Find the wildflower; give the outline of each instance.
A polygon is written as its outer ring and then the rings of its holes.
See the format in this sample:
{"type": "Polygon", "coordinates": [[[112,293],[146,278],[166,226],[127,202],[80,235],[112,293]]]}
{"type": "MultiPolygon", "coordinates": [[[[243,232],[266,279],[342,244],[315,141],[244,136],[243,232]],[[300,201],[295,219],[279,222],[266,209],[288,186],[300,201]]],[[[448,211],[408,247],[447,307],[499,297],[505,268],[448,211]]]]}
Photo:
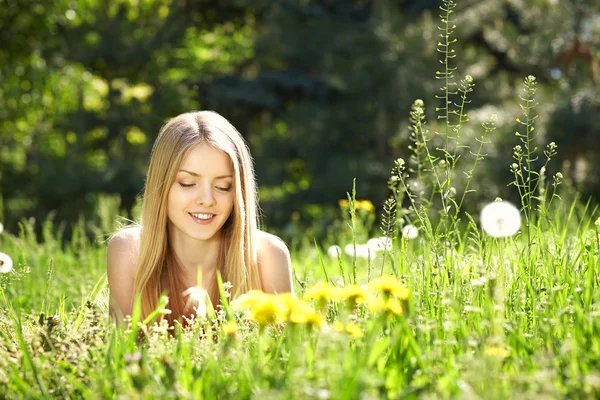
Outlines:
{"type": "Polygon", "coordinates": [[[352,322],[350,322],[346,325],[345,329],[347,333],[356,338],[360,337],[364,334],[363,333],[360,327],[356,324],[352,322]]]}
{"type": "Polygon", "coordinates": [[[332,326],[334,330],[334,331],[339,332],[343,332],[345,329],[345,327],[343,323],[339,321],[334,321],[333,325],[332,326]]]}
{"type": "Polygon", "coordinates": [[[4,228],[2,223],[0,223],[0,234],[3,232],[4,228]]]}
{"type": "Polygon", "coordinates": [[[341,199],[338,201],[338,205],[342,208],[349,208],[350,206],[349,200],[345,199],[341,199]]]}
{"type": "Polygon", "coordinates": [[[366,246],[370,249],[375,252],[386,251],[390,251],[392,248],[392,242],[390,238],[383,236],[382,237],[374,238],[368,240],[366,246]]]}
{"type": "Polygon", "coordinates": [[[510,353],[508,350],[501,347],[497,347],[493,346],[492,347],[488,347],[484,350],[484,354],[487,356],[501,358],[499,359],[504,359],[508,357],[510,353]]]}
{"type": "Polygon", "coordinates": [[[364,244],[366,245],[359,244],[355,246],[353,244],[349,244],[344,247],[344,253],[349,256],[356,256],[356,258],[363,259],[367,259],[370,257],[371,249],[368,245],[364,244]]]}
{"type": "Polygon", "coordinates": [[[311,307],[305,302],[300,302],[292,309],[289,316],[289,320],[293,323],[298,324],[303,324],[321,326],[323,322],[323,318],[315,309],[311,307]]]}
{"type": "Polygon", "coordinates": [[[369,288],[380,292],[386,296],[392,296],[404,300],[408,299],[409,290],[402,282],[395,277],[388,275],[384,275],[376,278],[369,283],[369,288]]]}
{"type": "Polygon", "coordinates": [[[0,273],[4,273],[5,274],[11,271],[12,270],[13,262],[10,256],[4,253],[0,252],[0,273]]]}
{"type": "Polygon", "coordinates": [[[333,245],[329,247],[328,246],[327,253],[330,258],[337,258],[338,256],[339,254],[340,256],[342,251],[340,247],[341,246],[333,245]]]}
{"type": "Polygon", "coordinates": [[[402,236],[407,239],[410,240],[414,239],[418,237],[418,228],[413,225],[407,225],[402,228],[402,236]]]}
{"type": "Polygon", "coordinates": [[[357,338],[363,335],[363,333],[360,327],[356,324],[352,322],[349,322],[349,323],[345,325],[341,322],[339,321],[335,321],[332,326],[335,332],[344,332],[356,338],[357,338]]]}
{"type": "Polygon", "coordinates": [[[208,292],[204,289],[196,286],[192,286],[183,292],[183,295],[188,297],[187,301],[186,308],[191,306],[194,310],[197,316],[201,318],[205,318],[207,314],[207,301],[209,301],[208,292]]]}
{"type": "Polygon", "coordinates": [[[233,309],[239,310],[248,309],[263,299],[267,295],[261,291],[257,290],[251,290],[248,292],[240,296],[232,301],[231,305],[233,309]]]}
{"type": "Polygon", "coordinates": [[[369,200],[357,200],[356,203],[356,208],[359,210],[363,210],[369,213],[373,213],[375,211],[375,207],[371,201],[369,200]]]}
{"type": "Polygon", "coordinates": [[[403,315],[403,309],[400,300],[396,298],[389,298],[387,301],[379,297],[370,300],[368,305],[370,310],[374,312],[383,312],[389,315],[403,315]]]}
{"type": "Polygon", "coordinates": [[[352,305],[359,303],[364,303],[368,298],[368,294],[366,290],[362,287],[358,285],[349,285],[339,290],[339,296],[338,300],[343,301],[348,301],[352,305]]]}
{"type": "Polygon", "coordinates": [[[253,306],[250,311],[252,319],[262,325],[266,325],[270,323],[277,323],[277,324],[285,322],[288,311],[287,307],[278,299],[276,295],[269,296],[266,296],[255,304],[253,306]]]}
{"type": "Polygon", "coordinates": [[[238,326],[236,322],[234,321],[228,321],[228,322],[222,325],[222,329],[225,334],[230,337],[233,337],[238,331],[238,326]]]}
{"type": "Polygon", "coordinates": [[[600,216],[595,222],[596,227],[597,226],[600,226],[600,216]]]}
{"type": "Polygon", "coordinates": [[[337,288],[327,282],[319,282],[307,290],[304,294],[304,299],[309,300],[316,300],[319,302],[326,302],[332,300],[337,297],[337,288]]]}
{"type": "Polygon", "coordinates": [[[481,212],[480,222],[483,229],[487,234],[493,237],[506,237],[515,235],[519,231],[521,224],[521,218],[519,210],[515,206],[508,202],[504,201],[490,203],[483,208],[481,212]]]}

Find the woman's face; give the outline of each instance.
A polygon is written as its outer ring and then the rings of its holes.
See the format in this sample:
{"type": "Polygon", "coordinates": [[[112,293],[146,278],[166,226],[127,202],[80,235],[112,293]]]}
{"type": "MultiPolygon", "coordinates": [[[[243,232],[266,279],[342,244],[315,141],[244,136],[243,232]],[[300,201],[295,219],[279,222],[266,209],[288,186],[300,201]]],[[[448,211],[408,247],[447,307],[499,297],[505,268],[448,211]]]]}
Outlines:
{"type": "Polygon", "coordinates": [[[226,153],[207,144],[203,143],[192,148],[185,157],[177,173],[176,178],[168,193],[167,214],[171,231],[175,236],[184,235],[197,240],[208,240],[215,237],[230,216],[234,205],[233,168],[230,159],[226,153]]]}

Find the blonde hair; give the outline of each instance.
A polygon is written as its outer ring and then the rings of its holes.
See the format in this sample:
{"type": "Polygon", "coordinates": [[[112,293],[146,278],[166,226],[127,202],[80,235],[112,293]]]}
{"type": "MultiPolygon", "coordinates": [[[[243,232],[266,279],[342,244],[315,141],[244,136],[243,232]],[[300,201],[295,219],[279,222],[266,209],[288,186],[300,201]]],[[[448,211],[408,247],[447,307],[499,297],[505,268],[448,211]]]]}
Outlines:
{"type": "MultiPolygon", "coordinates": [[[[142,316],[148,316],[156,307],[161,293],[168,292],[171,314],[166,317],[171,323],[183,316],[186,310],[182,292],[187,289],[182,280],[181,266],[177,263],[171,249],[167,232],[167,201],[169,191],[175,180],[177,172],[186,154],[196,145],[206,143],[226,153],[231,160],[234,172],[234,205],[230,216],[222,228],[221,247],[217,261],[217,269],[225,282],[231,282],[234,296],[244,293],[251,289],[261,289],[261,281],[258,269],[255,236],[258,226],[258,207],[256,186],[252,160],[247,146],[241,135],[230,122],[220,115],[211,111],[199,111],[182,114],[168,121],[161,129],[153,147],[142,203],[140,248],[134,284],[134,295],[140,296],[142,316]]],[[[218,289],[214,281],[208,291],[214,305],[218,301],[218,289]]]]}

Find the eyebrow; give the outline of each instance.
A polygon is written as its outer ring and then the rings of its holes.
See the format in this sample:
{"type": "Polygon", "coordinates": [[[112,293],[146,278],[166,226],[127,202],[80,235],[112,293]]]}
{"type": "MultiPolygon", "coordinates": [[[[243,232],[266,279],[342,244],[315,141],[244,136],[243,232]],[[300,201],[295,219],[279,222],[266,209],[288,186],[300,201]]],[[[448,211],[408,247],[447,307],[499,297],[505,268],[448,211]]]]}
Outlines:
{"type": "MultiPolygon", "coordinates": [[[[196,177],[199,177],[200,175],[194,172],[188,171],[189,170],[180,169],[179,172],[184,172],[196,177]]],[[[234,176],[230,175],[221,175],[214,178],[217,179],[231,178],[234,176]]]]}

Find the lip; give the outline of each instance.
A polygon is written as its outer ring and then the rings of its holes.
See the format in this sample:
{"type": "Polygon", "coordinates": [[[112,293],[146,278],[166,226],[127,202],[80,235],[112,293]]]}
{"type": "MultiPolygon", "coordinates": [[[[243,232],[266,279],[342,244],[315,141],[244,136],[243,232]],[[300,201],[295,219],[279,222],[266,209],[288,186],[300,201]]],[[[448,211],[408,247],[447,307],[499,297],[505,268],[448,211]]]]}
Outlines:
{"type": "Polygon", "coordinates": [[[210,219],[206,220],[201,220],[194,217],[191,212],[188,212],[188,214],[193,221],[198,224],[202,225],[206,225],[211,223],[215,218],[216,214],[212,213],[199,213],[202,214],[211,214],[212,216],[210,219]]]}

